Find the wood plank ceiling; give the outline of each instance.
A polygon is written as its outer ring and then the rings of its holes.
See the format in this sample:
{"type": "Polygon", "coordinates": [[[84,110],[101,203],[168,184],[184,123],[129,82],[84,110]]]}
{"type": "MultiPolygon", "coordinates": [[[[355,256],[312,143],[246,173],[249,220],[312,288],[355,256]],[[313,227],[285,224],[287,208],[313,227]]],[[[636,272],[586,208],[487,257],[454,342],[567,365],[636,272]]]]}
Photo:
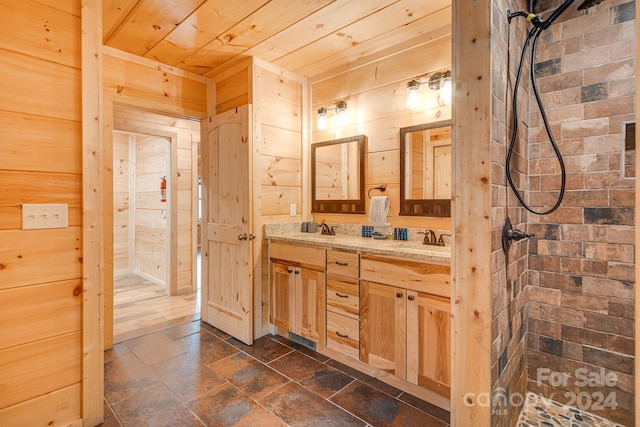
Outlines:
{"type": "Polygon", "coordinates": [[[341,67],[352,67],[365,62],[417,44],[427,43],[451,33],[451,0],[154,0],[103,0],[103,41],[105,45],[192,72],[210,77],[231,66],[243,57],[254,56],[313,79],[341,67]]]}

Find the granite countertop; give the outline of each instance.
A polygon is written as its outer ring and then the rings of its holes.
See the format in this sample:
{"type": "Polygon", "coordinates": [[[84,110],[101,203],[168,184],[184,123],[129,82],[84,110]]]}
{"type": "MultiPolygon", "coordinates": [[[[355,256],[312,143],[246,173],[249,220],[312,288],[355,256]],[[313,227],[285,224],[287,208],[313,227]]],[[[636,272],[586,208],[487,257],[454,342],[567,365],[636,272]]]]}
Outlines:
{"type": "Polygon", "coordinates": [[[451,255],[451,246],[437,246],[425,245],[417,241],[380,240],[372,238],[337,233],[336,235],[322,235],[318,232],[314,233],[295,231],[291,229],[274,229],[265,227],[265,238],[275,240],[331,248],[345,249],[349,250],[408,258],[445,263],[450,263],[451,255]]]}

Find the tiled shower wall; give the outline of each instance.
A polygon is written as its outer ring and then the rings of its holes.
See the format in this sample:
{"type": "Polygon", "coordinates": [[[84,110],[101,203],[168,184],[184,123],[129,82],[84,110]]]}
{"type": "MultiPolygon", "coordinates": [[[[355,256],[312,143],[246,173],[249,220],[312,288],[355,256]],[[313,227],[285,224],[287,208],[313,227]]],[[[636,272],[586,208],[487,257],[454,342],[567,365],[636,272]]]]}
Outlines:
{"type": "MultiPolygon", "coordinates": [[[[508,216],[515,227],[526,231],[526,219],[525,212],[506,185],[505,174],[506,154],[512,127],[512,95],[519,54],[526,35],[527,23],[525,19],[514,19],[508,26],[507,11],[527,10],[526,0],[494,0],[492,18],[492,62],[493,66],[492,85],[492,197],[492,357],[491,375],[493,404],[491,426],[496,427],[514,426],[522,402],[527,390],[526,365],[526,330],[528,321],[527,288],[527,242],[523,241],[512,244],[507,257],[503,252],[501,242],[501,232],[504,219],[508,216]]],[[[519,130],[512,161],[513,180],[519,188],[526,190],[527,152],[529,89],[528,67],[525,67],[518,98],[519,130]]]]}
{"type": "MultiPolygon", "coordinates": [[[[559,23],[552,25],[540,39],[537,66],[538,84],[547,113],[567,167],[567,189],[562,206],[557,212],[544,217],[528,216],[529,230],[537,235],[529,244],[529,318],[527,344],[528,389],[560,402],[572,405],[628,426],[633,425],[634,291],[634,168],[623,160],[633,158],[632,151],[625,152],[625,123],[635,121],[635,2],[627,0],[604,0],[601,4],[582,13],[573,5],[559,23]],[[586,376],[595,381],[587,384],[586,376]]],[[[551,206],[559,188],[559,167],[544,132],[540,115],[531,96],[529,140],[529,197],[534,206],[551,206]]],[[[557,2],[539,1],[539,5],[548,4],[555,7],[557,2]]]]}

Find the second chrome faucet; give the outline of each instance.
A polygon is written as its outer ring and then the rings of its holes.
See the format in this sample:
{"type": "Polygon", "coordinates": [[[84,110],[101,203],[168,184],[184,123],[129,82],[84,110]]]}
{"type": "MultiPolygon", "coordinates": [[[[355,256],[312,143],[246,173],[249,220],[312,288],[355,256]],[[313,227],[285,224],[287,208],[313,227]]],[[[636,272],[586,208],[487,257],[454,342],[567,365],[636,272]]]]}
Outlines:
{"type": "Polygon", "coordinates": [[[424,244],[426,245],[445,246],[445,244],[443,239],[443,235],[441,234],[439,240],[436,236],[435,232],[430,229],[428,229],[423,232],[417,232],[420,234],[424,234],[423,243],[424,244]]]}

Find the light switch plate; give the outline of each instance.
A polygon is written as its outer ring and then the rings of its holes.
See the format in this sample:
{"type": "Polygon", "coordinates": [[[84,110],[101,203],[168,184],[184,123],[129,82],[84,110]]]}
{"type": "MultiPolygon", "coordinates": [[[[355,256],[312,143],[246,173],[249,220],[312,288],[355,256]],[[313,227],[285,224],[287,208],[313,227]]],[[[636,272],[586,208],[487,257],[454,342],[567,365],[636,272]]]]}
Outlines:
{"type": "Polygon", "coordinates": [[[68,204],[22,204],[22,230],[39,229],[68,228],[68,204]]]}
{"type": "Polygon", "coordinates": [[[295,216],[296,214],[296,204],[290,204],[290,216],[295,216]]]}

